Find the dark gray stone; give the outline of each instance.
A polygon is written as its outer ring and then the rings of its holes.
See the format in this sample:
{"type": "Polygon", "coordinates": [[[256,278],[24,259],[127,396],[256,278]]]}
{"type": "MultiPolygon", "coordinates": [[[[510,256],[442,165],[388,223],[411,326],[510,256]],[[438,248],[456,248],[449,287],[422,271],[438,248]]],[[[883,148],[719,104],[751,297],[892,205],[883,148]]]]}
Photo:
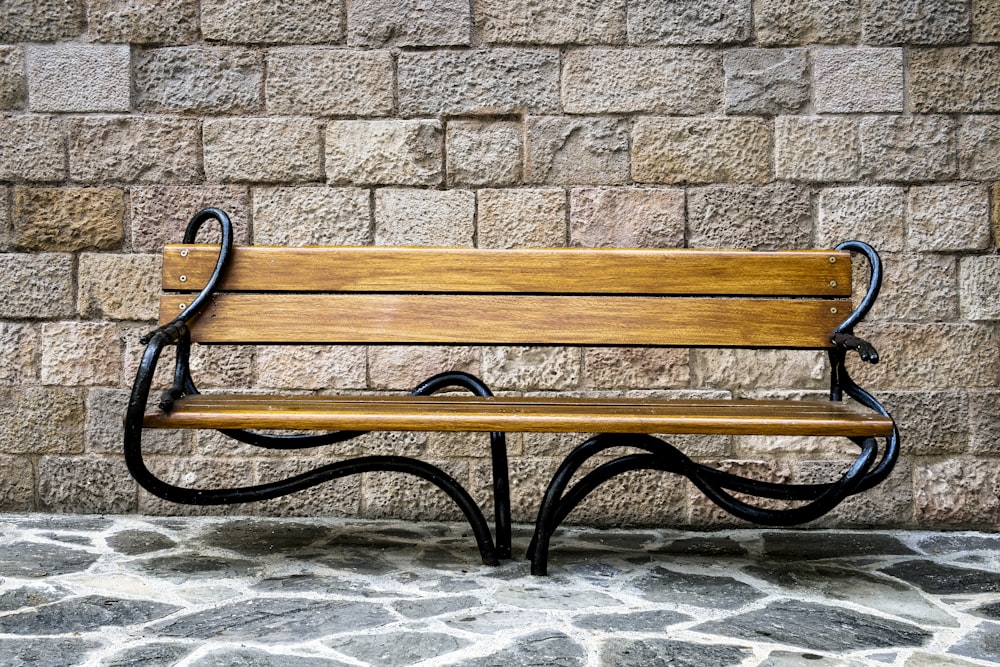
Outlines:
{"type": "Polygon", "coordinates": [[[4,592],[0,597],[0,611],[11,611],[26,607],[34,607],[52,603],[67,597],[67,592],[57,588],[35,588],[25,587],[4,592]]]}
{"type": "Polygon", "coordinates": [[[602,530],[600,531],[589,531],[576,535],[571,536],[571,540],[592,544],[597,544],[615,550],[640,551],[652,544],[656,537],[652,534],[643,532],[602,530]]]}
{"type": "Polygon", "coordinates": [[[452,596],[437,598],[399,601],[393,604],[393,608],[402,615],[408,618],[422,619],[480,606],[482,602],[479,598],[472,596],[452,596]]]}
{"type": "Polygon", "coordinates": [[[359,660],[382,667],[392,667],[408,665],[439,657],[468,646],[471,642],[448,634],[429,632],[406,632],[381,635],[359,635],[341,638],[325,642],[329,647],[359,660]]]}
{"type": "Polygon", "coordinates": [[[19,541],[4,547],[0,552],[0,576],[38,578],[86,570],[98,559],[97,555],[83,550],[47,544],[19,541]]]}
{"type": "Polygon", "coordinates": [[[265,579],[250,587],[255,591],[291,594],[307,592],[311,593],[344,595],[355,594],[361,598],[389,598],[396,599],[413,596],[397,590],[385,592],[369,588],[360,584],[356,578],[343,577],[327,575],[301,574],[265,579]]]}
{"type": "Polygon", "coordinates": [[[975,609],[973,613],[983,617],[995,620],[1000,620],[1000,602],[986,604],[975,609]]]}
{"type": "Polygon", "coordinates": [[[461,667],[509,667],[513,665],[532,665],[552,667],[570,667],[586,664],[586,653],[585,649],[563,633],[555,631],[540,631],[515,640],[510,647],[486,657],[455,663],[461,667]]]}
{"type": "Polygon", "coordinates": [[[633,585],[639,589],[641,598],[656,602],[671,602],[711,608],[734,609],[767,596],[764,593],[747,584],[730,577],[693,574],[678,572],[655,566],[650,572],[635,579],[633,585]]]}
{"type": "Polygon", "coordinates": [[[742,663],[751,653],[750,649],[734,646],[698,644],[662,639],[642,639],[638,640],[614,639],[604,643],[600,652],[600,664],[622,667],[650,667],[659,666],[694,667],[734,665],[742,663]]]}
{"type": "Polygon", "coordinates": [[[741,544],[728,537],[695,537],[674,540],[662,546],[649,550],[653,554],[661,554],[714,557],[727,556],[745,556],[748,552],[741,544]]]}
{"type": "Polygon", "coordinates": [[[215,651],[204,656],[191,663],[192,667],[231,667],[235,665],[242,667],[329,667],[346,666],[348,663],[325,658],[298,656],[283,654],[276,654],[254,649],[236,648],[215,651]]]}
{"type": "Polygon", "coordinates": [[[71,667],[85,664],[88,660],[88,653],[100,646],[95,642],[78,639],[45,638],[43,639],[0,639],[0,654],[4,667],[71,667]]]}
{"type": "Polygon", "coordinates": [[[126,530],[115,534],[107,538],[107,545],[119,553],[129,555],[138,555],[171,548],[177,545],[175,541],[163,534],[152,531],[126,530]]]}
{"type": "Polygon", "coordinates": [[[858,556],[915,555],[915,552],[891,535],[872,533],[826,533],[795,531],[784,531],[780,532],[767,532],[762,535],[764,543],[764,554],[772,559],[793,560],[803,560],[854,557],[858,556]]]}
{"type": "Polygon", "coordinates": [[[206,545],[233,550],[243,555],[254,556],[276,553],[291,553],[313,545],[321,539],[329,536],[329,531],[323,527],[312,524],[291,522],[246,520],[232,523],[228,522],[217,525],[203,535],[202,539],[206,545]]]}
{"type": "Polygon", "coordinates": [[[112,524],[112,520],[103,517],[72,515],[68,516],[62,515],[33,515],[18,522],[19,527],[23,529],[44,529],[56,531],[69,531],[77,533],[86,532],[98,532],[108,529],[112,524]]]}
{"type": "Polygon", "coordinates": [[[937,534],[921,540],[917,543],[917,547],[929,554],[934,555],[968,551],[984,551],[995,552],[1000,551],[1000,537],[976,535],[971,536],[958,534],[937,534]]]}
{"type": "Polygon", "coordinates": [[[93,540],[90,536],[73,534],[59,533],[44,533],[39,535],[41,537],[58,542],[83,546],[93,546],[93,540]]]}
{"type": "Polygon", "coordinates": [[[377,575],[387,574],[398,570],[399,566],[391,563],[384,559],[374,555],[371,550],[357,549],[337,549],[327,555],[310,560],[334,569],[348,571],[356,574],[377,575]]]}
{"type": "Polygon", "coordinates": [[[692,620],[690,616],[677,612],[662,610],[640,612],[609,614],[593,614],[581,616],[573,621],[574,626],[584,629],[608,632],[663,632],[668,626],[692,620]]]}
{"type": "Polygon", "coordinates": [[[104,659],[101,663],[102,667],[134,667],[138,665],[145,667],[169,667],[176,664],[193,650],[195,646],[170,643],[161,643],[157,642],[127,649],[104,659]]]}
{"type": "Polygon", "coordinates": [[[227,577],[243,576],[259,567],[255,562],[248,560],[228,558],[192,553],[184,553],[177,555],[158,557],[135,563],[138,567],[158,575],[191,576],[211,575],[217,577],[227,577]]]}
{"type": "Polygon", "coordinates": [[[0,633],[22,635],[52,635],[94,631],[104,627],[119,627],[143,623],[169,615],[181,608],[173,605],[141,600],[124,600],[112,599],[102,596],[89,596],[61,601],[24,612],[0,616],[0,633]]]}
{"type": "Polygon", "coordinates": [[[962,640],[949,649],[949,653],[986,661],[993,664],[1000,663],[1000,624],[992,623],[982,623],[962,640]]]}
{"type": "Polygon", "coordinates": [[[881,569],[882,572],[912,584],[924,591],[936,595],[959,595],[1000,592],[1000,573],[961,567],[956,567],[926,560],[910,560],[881,569]]]}

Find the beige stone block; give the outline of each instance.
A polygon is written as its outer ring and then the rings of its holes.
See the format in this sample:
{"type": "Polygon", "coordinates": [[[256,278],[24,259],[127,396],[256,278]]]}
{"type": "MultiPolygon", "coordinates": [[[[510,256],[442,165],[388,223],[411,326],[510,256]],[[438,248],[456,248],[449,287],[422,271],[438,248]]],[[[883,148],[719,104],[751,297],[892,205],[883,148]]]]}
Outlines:
{"type": "Polygon", "coordinates": [[[998,286],[1000,286],[1000,256],[993,255],[963,257],[960,261],[961,312],[963,319],[974,320],[1000,320],[1000,300],[998,300],[998,286]]]}
{"type": "Polygon", "coordinates": [[[366,387],[366,358],[364,346],[266,346],[259,349],[257,355],[257,384],[263,387],[282,389],[341,389],[366,387]]]}
{"type": "MultiPolygon", "coordinates": [[[[439,459],[476,459],[482,462],[490,461],[491,443],[491,437],[489,433],[472,432],[429,432],[427,436],[427,455],[439,459]]],[[[506,433],[506,439],[508,456],[513,457],[519,455],[522,450],[523,433],[506,433]]]]}
{"type": "Polygon", "coordinates": [[[538,189],[480,190],[477,197],[478,222],[477,231],[478,248],[556,247],[565,245],[567,234],[567,211],[566,194],[563,189],[538,189]]]}
{"type": "MultiPolygon", "coordinates": [[[[874,488],[848,497],[829,513],[807,525],[811,528],[870,528],[874,526],[884,527],[913,525],[913,494],[912,465],[907,459],[898,462],[889,477],[874,488]]],[[[796,464],[795,481],[799,483],[823,483],[835,480],[845,471],[848,462],[812,461],[801,461],[796,464]]]]}
{"type": "Polygon", "coordinates": [[[205,39],[239,43],[282,43],[293,44],[340,43],[345,37],[345,14],[340,4],[332,6],[325,0],[219,0],[202,0],[200,16],[202,35],[205,39]]]}
{"type": "Polygon", "coordinates": [[[369,191],[358,188],[304,187],[254,188],[253,195],[254,241],[257,245],[368,245],[371,241],[369,191]]]}
{"type": "Polygon", "coordinates": [[[161,259],[155,255],[115,255],[99,253],[82,253],[79,258],[79,284],[78,309],[81,316],[88,319],[151,320],[157,318],[159,310],[161,259]]]}
{"type": "Polygon", "coordinates": [[[993,0],[972,0],[972,41],[982,43],[1000,43],[1000,6],[993,0]]]}
{"type": "Polygon", "coordinates": [[[20,109],[24,107],[27,95],[26,80],[24,70],[24,51],[22,46],[2,46],[0,50],[0,109],[20,109]]]}
{"type": "MultiPolygon", "coordinates": [[[[457,521],[464,520],[462,512],[451,498],[436,485],[417,476],[392,472],[364,473],[362,484],[363,494],[362,517],[372,519],[390,519],[420,521],[457,521]]],[[[427,461],[432,465],[436,465],[464,487],[468,487],[469,465],[463,462],[447,461],[427,461]]],[[[475,550],[475,544],[470,540],[470,553],[475,550]]]]}
{"type": "Polygon", "coordinates": [[[40,374],[43,385],[84,386],[117,385],[121,382],[122,362],[122,346],[116,326],[110,323],[88,322],[52,322],[41,325],[42,348],[40,374]]]}
{"type": "Polygon", "coordinates": [[[9,512],[26,512],[34,509],[34,481],[35,477],[31,458],[22,456],[0,456],[0,511],[9,512]]]}
{"type": "Polygon", "coordinates": [[[446,158],[447,178],[449,186],[460,185],[490,187],[515,185],[520,181],[522,169],[522,142],[520,124],[513,122],[450,121],[447,126],[446,139],[447,154],[446,158]]]}
{"type": "Polygon", "coordinates": [[[957,175],[956,126],[954,119],[942,116],[918,116],[908,117],[881,116],[862,118],[860,125],[860,134],[862,157],[862,176],[884,181],[925,181],[949,179],[957,175]]]}
{"type": "Polygon", "coordinates": [[[37,328],[29,325],[9,322],[0,322],[0,385],[19,386],[23,384],[37,384],[39,371],[37,360],[40,354],[40,337],[37,328]]]}
{"type": "Polygon", "coordinates": [[[937,456],[969,452],[970,430],[970,400],[967,392],[961,390],[941,391],[900,391],[878,392],[877,398],[894,418],[901,433],[901,440],[905,453],[910,456],[937,456]]]}
{"type": "Polygon", "coordinates": [[[669,188],[606,187],[602,188],[575,188],[570,191],[570,245],[585,247],[680,247],[684,245],[685,216],[685,197],[683,189],[669,188]]]}
{"type": "Polygon", "coordinates": [[[906,191],[898,187],[880,187],[853,186],[847,187],[826,188],[820,191],[818,201],[819,213],[817,227],[817,247],[832,248],[847,240],[861,240],[870,244],[880,252],[897,252],[903,250],[905,237],[906,191]]]}
{"type": "Polygon", "coordinates": [[[471,38],[472,21],[470,3],[463,0],[439,0],[429,3],[419,0],[354,0],[347,5],[348,45],[375,48],[388,46],[403,47],[452,46],[469,45],[471,38]]]}
{"type": "Polygon", "coordinates": [[[686,183],[739,182],[764,183],[771,179],[771,132],[767,122],[758,118],[666,118],[640,117],[634,122],[632,140],[632,176],[638,182],[661,183],[686,183]]]}
{"type": "MultiPolygon", "coordinates": [[[[740,459],[704,463],[728,473],[755,480],[776,483],[791,483],[794,475],[794,462],[789,460],[744,460],[740,459]]],[[[710,527],[714,529],[733,528],[747,528],[755,526],[730,514],[714,503],[692,484],[685,484],[690,504],[690,511],[688,524],[702,529],[710,527]]],[[[735,497],[754,506],[769,509],[784,509],[795,505],[785,501],[765,499],[734,493],[735,497]]]]}
{"type": "MultiPolygon", "coordinates": [[[[250,485],[256,483],[258,466],[256,461],[194,457],[187,456],[181,457],[166,456],[147,458],[147,463],[153,474],[168,483],[191,489],[211,489],[230,488],[250,485]]],[[[138,492],[138,507],[141,514],[152,515],[185,516],[244,515],[257,513],[256,504],[210,505],[189,505],[166,501],[140,488],[138,492]]]]}
{"type": "Polygon", "coordinates": [[[863,31],[866,42],[880,45],[897,44],[929,45],[965,43],[968,39],[970,28],[970,18],[969,3],[964,0],[926,0],[921,3],[899,2],[895,0],[867,0],[862,6],[863,31]]]}
{"type": "Polygon", "coordinates": [[[775,176],[780,179],[823,182],[855,180],[858,176],[861,161],[859,128],[856,120],[852,118],[831,118],[788,116],[782,116],[775,119],[774,162],[775,176]]]}
{"type": "MultiPolygon", "coordinates": [[[[161,253],[164,243],[181,243],[188,221],[199,211],[208,207],[219,208],[227,214],[233,226],[235,244],[249,244],[250,199],[248,188],[241,186],[222,185],[216,186],[170,186],[150,185],[130,188],[131,225],[130,234],[132,248],[134,252],[161,253]]],[[[208,221],[200,230],[197,238],[199,242],[218,243],[219,233],[217,224],[208,221]]]]}
{"type": "Polygon", "coordinates": [[[73,257],[68,254],[36,253],[0,253],[0,307],[0,317],[14,319],[28,319],[68,317],[74,313],[73,257]]]}
{"type": "Polygon", "coordinates": [[[253,370],[256,351],[253,345],[223,345],[217,346],[195,345],[192,349],[190,360],[192,377],[200,389],[215,388],[231,391],[253,386],[255,376],[253,370]]]}
{"type": "Polygon", "coordinates": [[[687,349],[655,348],[585,348],[583,357],[584,375],[584,386],[591,389],[610,389],[629,388],[652,389],[686,387],[690,382],[689,355],[687,349]]]}
{"type": "Polygon", "coordinates": [[[79,453],[83,451],[85,414],[83,390],[60,387],[21,386],[12,388],[0,388],[0,452],[7,454],[28,454],[79,453]]]}
{"type": "Polygon", "coordinates": [[[984,250],[989,247],[990,240],[989,203],[989,192],[985,185],[955,185],[947,184],[912,187],[910,191],[910,218],[908,230],[908,246],[911,250],[924,252],[940,251],[984,250]]]}
{"type": "Polygon", "coordinates": [[[263,110],[265,61],[260,52],[242,48],[213,46],[209,47],[176,47],[141,50],[136,53],[133,69],[134,103],[138,111],[154,113],[250,114],[263,110]]]}
{"type": "Polygon", "coordinates": [[[381,121],[333,121],[328,124],[326,134],[326,177],[331,184],[413,185],[438,185],[442,179],[442,128],[439,120],[385,120],[381,121]]]}
{"type": "MultiPolygon", "coordinates": [[[[532,523],[536,520],[540,501],[551,478],[557,467],[558,460],[535,458],[516,458],[509,463],[510,481],[510,496],[512,521],[518,523],[532,523]]],[[[490,463],[478,463],[472,467],[472,480],[470,491],[475,497],[480,498],[481,507],[492,507],[492,475],[490,463]]],[[[570,522],[574,522],[576,515],[571,515],[570,522]]],[[[492,521],[492,510],[488,515],[492,521]]],[[[577,438],[581,443],[583,438],[577,438]]]]}
{"type": "Polygon", "coordinates": [[[833,44],[856,43],[861,38],[861,21],[859,4],[852,0],[762,0],[754,3],[754,27],[757,39],[763,45],[770,46],[796,44],[833,44]]]}
{"type": "Polygon", "coordinates": [[[526,127],[525,181],[534,184],[565,185],[614,185],[627,183],[629,179],[628,123],[622,119],[561,116],[529,118],[526,127]]]}
{"type": "Polygon", "coordinates": [[[478,377],[481,371],[481,353],[477,348],[469,347],[427,346],[374,346],[369,347],[368,355],[369,377],[372,388],[383,390],[399,390],[410,391],[432,376],[449,371],[464,371],[478,377]]]}
{"type": "Polygon", "coordinates": [[[267,61],[267,111],[273,114],[337,116],[386,116],[392,113],[394,106],[393,58],[390,51],[353,51],[341,49],[316,49],[286,48],[270,50],[267,61]]]}
{"type": "Polygon", "coordinates": [[[583,376],[582,361],[582,354],[579,349],[568,347],[538,347],[510,346],[484,348],[482,378],[492,390],[511,390],[519,392],[572,389],[579,386],[583,376]]]}
{"type": "Polygon", "coordinates": [[[1000,452],[1000,392],[995,389],[969,392],[969,427],[971,438],[969,452],[974,455],[984,455],[993,456],[1000,452]]]}
{"type": "MultiPolygon", "coordinates": [[[[716,458],[732,456],[733,444],[733,436],[686,434],[653,434],[657,437],[678,448],[687,455],[693,458],[716,458]]],[[[734,397],[729,390],[701,389],[638,390],[632,389],[624,392],[625,398],[645,400],[650,398],[676,400],[728,400],[734,397]]]]}
{"type": "Polygon", "coordinates": [[[1000,47],[973,46],[914,50],[909,55],[910,110],[916,113],[994,113],[1000,111],[1000,47]]]}
{"type": "MultiPolygon", "coordinates": [[[[85,451],[90,454],[121,455],[123,450],[124,436],[124,418],[130,396],[130,390],[94,388],[88,391],[85,431],[85,451]]],[[[176,455],[191,453],[191,430],[143,429],[141,443],[143,455],[171,454],[176,455]]],[[[154,385],[151,393],[151,403],[157,402],[163,385],[154,385]]]]}
{"type": "Polygon", "coordinates": [[[676,44],[727,44],[743,42],[750,38],[752,13],[750,0],[678,0],[665,3],[630,3],[628,9],[628,34],[630,44],[646,45],[653,44],[671,45],[676,44]]]}
{"type": "Polygon", "coordinates": [[[986,181],[1000,179],[1000,117],[980,115],[966,117],[959,130],[958,148],[960,176],[965,179],[986,181]]]}
{"type": "Polygon", "coordinates": [[[902,112],[904,93],[903,50],[898,48],[871,48],[862,47],[849,49],[817,49],[813,51],[814,102],[816,110],[821,113],[859,113],[902,112]]]}
{"type": "Polygon", "coordinates": [[[597,0],[580,0],[538,3],[527,0],[474,0],[473,4],[476,21],[482,28],[484,41],[488,43],[513,44],[620,44],[624,42],[626,30],[626,0],[612,0],[608,3],[597,0]]]}
{"type": "Polygon", "coordinates": [[[0,42],[51,41],[78,36],[86,25],[84,0],[9,0],[4,3],[0,16],[0,42]]]}
{"type": "MultiPolygon", "coordinates": [[[[923,253],[881,253],[884,266],[883,287],[868,319],[872,321],[952,321],[958,319],[959,303],[958,270],[956,258],[952,256],[923,253]]],[[[858,303],[867,285],[867,273],[856,276],[858,303]]]]}
{"type": "Polygon", "coordinates": [[[467,190],[426,190],[385,188],[375,191],[375,244],[385,246],[405,246],[424,245],[472,247],[474,237],[475,193],[467,190]]]}
{"type": "Polygon", "coordinates": [[[625,49],[593,48],[568,51],[565,57],[562,78],[562,101],[565,112],[575,114],[592,114],[637,112],[681,115],[710,113],[719,109],[723,96],[722,52],[703,49],[625,49]]]}
{"type": "Polygon", "coordinates": [[[65,132],[62,125],[57,119],[47,116],[23,115],[0,118],[0,180],[11,181],[26,181],[47,182],[64,180],[67,174],[66,163],[65,132]]]}
{"type": "Polygon", "coordinates": [[[724,56],[725,88],[725,109],[728,114],[778,115],[784,113],[798,113],[810,100],[811,82],[807,49],[770,49],[748,48],[728,50],[724,56]]]}
{"type": "Polygon", "coordinates": [[[131,513],[137,509],[137,484],[132,480],[122,457],[73,456],[45,456],[38,461],[39,479],[39,498],[41,506],[49,511],[81,513],[131,513]]]}
{"type": "Polygon", "coordinates": [[[769,388],[802,389],[821,389],[827,387],[829,375],[827,355],[820,351],[779,350],[709,349],[700,348],[691,351],[691,383],[692,387],[730,390],[739,395],[743,392],[769,388]]]}
{"type": "MultiPolygon", "coordinates": [[[[257,513],[264,516],[282,516],[303,517],[328,516],[356,518],[360,515],[361,491],[361,476],[355,475],[324,482],[311,488],[278,498],[261,502],[255,504],[257,513]]],[[[262,461],[259,465],[260,482],[266,482],[282,480],[314,469],[322,462],[311,459],[292,459],[277,461],[262,461]]]]}
{"type": "Polygon", "coordinates": [[[36,112],[126,112],[130,110],[130,48],[126,45],[94,45],[62,43],[58,44],[30,44],[26,49],[29,109],[36,112]]]}
{"type": "Polygon", "coordinates": [[[275,183],[313,181],[322,179],[321,137],[320,124],[311,118],[283,118],[270,117],[247,119],[211,119],[204,122],[203,130],[205,174],[208,181],[227,181],[275,183]]]}
{"type": "Polygon", "coordinates": [[[997,479],[996,467],[991,459],[978,459],[951,457],[943,460],[918,460],[914,465],[914,507],[916,524],[925,528],[993,528],[1000,519],[1000,485],[997,479]]]}
{"type": "Polygon", "coordinates": [[[1000,248],[1000,183],[995,183],[992,187],[992,202],[991,215],[994,243],[994,247],[1000,248]]]}
{"type": "Polygon", "coordinates": [[[195,42],[198,36],[198,0],[87,0],[88,36],[95,41],[137,44],[181,44],[195,42]]]}
{"type": "Polygon", "coordinates": [[[91,183],[98,182],[147,183],[168,184],[191,183],[202,179],[201,170],[199,121],[175,118],[85,116],[67,120],[70,174],[72,180],[91,183]]]}
{"type": "Polygon", "coordinates": [[[778,182],[760,187],[741,185],[712,186],[688,189],[688,246],[693,247],[717,247],[762,249],[803,248],[812,246],[813,211],[811,190],[804,186],[778,182]]]}
{"type": "Polygon", "coordinates": [[[102,249],[115,249],[120,247],[123,235],[125,210],[124,191],[117,188],[44,188],[18,187],[14,191],[13,220],[11,243],[19,247],[43,251],[73,251],[93,248],[102,249]]]}

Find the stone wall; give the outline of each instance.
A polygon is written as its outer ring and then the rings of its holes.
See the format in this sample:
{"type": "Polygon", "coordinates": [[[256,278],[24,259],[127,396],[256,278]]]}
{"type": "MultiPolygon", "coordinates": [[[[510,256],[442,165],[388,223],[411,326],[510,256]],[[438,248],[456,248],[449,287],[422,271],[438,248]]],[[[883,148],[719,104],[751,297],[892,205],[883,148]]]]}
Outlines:
{"type": "MultiPolygon", "coordinates": [[[[122,411],[141,348],[136,339],[155,320],[159,248],[204,204],[228,210],[242,242],[285,244],[439,244],[487,247],[550,246],[828,247],[848,238],[866,239],[882,252],[888,270],[883,295],[861,333],[877,343],[885,361],[856,375],[894,410],[903,431],[904,454],[889,483],[840,507],[826,524],[995,527],[1000,519],[1000,279],[1000,3],[996,0],[346,0],[0,0],[0,511],[190,512],[138,491],[120,457],[122,411]]],[[[822,395],[827,371],[824,354],[709,350],[361,348],[311,349],[199,349],[194,372],[201,385],[332,391],[403,391],[432,373],[452,367],[476,372],[497,391],[746,396],[822,395]]],[[[213,435],[160,433],[148,440],[161,474],[189,485],[264,480],[354,452],[409,453],[437,461],[485,497],[488,473],[485,436],[386,433],[318,452],[262,455],[213,435]]],[[[376,517],[452,517],[444,498],[397,476],[366,475],[277,501],[219,511],[376,517]]],[[[631,475],[579,508],[579,520],[703,526],[733,524],[686,483],[646,473],[631,475]]],[[[685,438],[680,444],[701,459],[768,478],[810,480],[838,471],[851,450],[841,443],[801,439],[685,438]]],[[[527,435],[510,438],[517,519],[529,520],[553,465],[580,437],[527,435]]]]}

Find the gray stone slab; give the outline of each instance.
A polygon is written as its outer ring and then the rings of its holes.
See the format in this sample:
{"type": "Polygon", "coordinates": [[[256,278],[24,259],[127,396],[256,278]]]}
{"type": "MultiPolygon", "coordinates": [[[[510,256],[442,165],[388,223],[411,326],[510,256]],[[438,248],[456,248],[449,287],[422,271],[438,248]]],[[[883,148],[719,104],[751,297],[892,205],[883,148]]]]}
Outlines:
{"type": "Polygon", "coordinates": [[[472,596],[450,596],[425,599],[405,600],[394,603],[392,607],[404,617],[416,619],[428,618],[481,606],[482,602],[479,598],[472,596]]]}
{"type": "Polygon", "coordinates": [[[513,665],[544,665],[548,667],[573,667],[586,664],[586,653],[585,649],[563,633],[555,631],[540,631],[515,640],[510,647],[488,656],[455,663],[461,667],[509,667],[513,665]]]}
{"type": "Polygon", "coordinates": [[[949,649],[949,653],[985,661],[993,664],[1000,663],[1000,624],[984,622],[962,640],[949,649]]]}
{"type": "Polygon", "coordinates": [[[135,562],[135,566],[159,577],[181,576],[192,577],[202,576],[225,577],[245,576],[252,571],[256,570],[260,567],[256,562],[249,560],[216,556],[188,552],[180,554],[152,558],[135,562]]]}
{"type": "Polygon", "coordinates": [[[929,554],[937,555],[969,551],[1000,551],[1000,537],[977,535],[945,534],[937,534],[917,541],[917,547],[929,554]]]}
{"type": "Polygon", "coordinates": [[[17,541],[0,550],[0,576],[36,578],[60,575],[85,570],[98,560],[98,555],[86,551],[52,544],[17,541]]]}
{"type": "Polygon", "coordinates": [[[195,646],[173,643],[154,642],[150,644],[142,645],[124,650],[107,657],[100,663],[102,667],[134,667],[138,665],[145,667],[171,667],[194,650],[195,646]]]}
{"type": "Polygon", "coordinates": [[[648,611],[627,613],[615,613],[587,614],[574,619],[573,625],[583,629],[607,632],[661,632],[672,625],[693,620],[691,616],[677,612],[665,610],[648,611]]]}
{"type": "Polygon", "coordinates": [[[166,549],[176,546],[176,542],[163,534],[154,531],[132,530],[125,530],[109,536],[106,540],[108,546],[117,552],[126,555],[138,555],[166,549]]]}
{"type": "Polygon", "coordinates": [[[261,650],[245,648],[231,648],[213,651],[191,663],[191,667],[231,667],[235,665],[242,667],[331,667],[346,666],[348,663],[326,658],[301,656],[271,653],[261,650]]]}
{"type": "Polygon", "coordinates": [[[752,654],[749,648],[732,646],[700,644],[663,639],[644,639],[638,640],[614,639],[603,643],[600,652],[600,664],[622,667],[644,667],[666,665],[681,667],[695,667],[735,665],[740,664],[752,654]]]}
{"type": "Polygon", "coordinates": [[[742,556],[747,554],[746,548],[739,543],[728,537],[693,537],[673,540],[661,546],[648,550],[653,554],[665,554],[695,556],[708,556],[712,557],[727,556],[742,556]]]}
{"type": "Polygon", "coordinates": [[[683,573],[657,566],[652,568],[650,572],[635,579],[632,584],[639,589],[639,595],[644,599],[655,602],[668,602],[717,609],[735,609],[755,600],[763,598],[767,595],[747,584],[730,577],[683,573]]]}
{"type": "Polygon", "coordinates": [[[962,595],[982,593],[1000,593],[1000,573],[977,569],[952,566],[928,560],[910,560],[884,568],[880,571],[912,584],[929,593],[937,595],[962,595]]]}
{"type": "Polygon", "coordinates": [[[0,595],[0,612],[13,611],[25,607],[33,607],[53,603],[67,597],[68,593],[64,590],[57,587],[24,587],[6,591],[0,595]]]}
{"type": "Polygon", "coordinates": [[[325,527],[313,524],[282,521],[250,520],[242,520],[234,523],[225,523],[214,526],[201,537],[201,541],[210,546],[225,548],[247,556],[253,556],[277,553],[293,554],[296,550],[308,547],[329,536],[329,531],[325,527]]]}
{"type": "Polygon", "coordinates": [[[88,632],[107,627],[118,627],[138,624],[161,618],[179,610],[178,606],[142,600],[119,600],[98,596],[69,599],[38,607],[29,611],[0,616],[0,634],[29,635],[53,635],[88,632]]]}
{"type": "Polygon", "coordinates": [[[983,617],[995,620],[1000,620],[1000,601],[983,605],[973,610],[973,613],[983,617]]]}
{"type": "Polygon", "coordinates": [[[765,555],[775,559],[800,560],[838,558],[874,555],[908,555],[917,553],[893,536],[880,533],[828,533],[792,531],[768,532],[762,535],[765,555]]]}
{"type": "Polygon", "coordinates": [[[399,667],[441,657],[470,645],[470,641],[447,634],[434,632],[404,632],[381,635],[362,635],[340,638],[326,642],[327,646],[358,660],[382,667],[399,667]]]}
{"type": "Polygon", "coordinates": [[[79,639],[46,638],[42,639],[0,639],[0,653],[5,667],[72,667],[87,663],[89,653],[100,646],[95,642],[79,639]]]}

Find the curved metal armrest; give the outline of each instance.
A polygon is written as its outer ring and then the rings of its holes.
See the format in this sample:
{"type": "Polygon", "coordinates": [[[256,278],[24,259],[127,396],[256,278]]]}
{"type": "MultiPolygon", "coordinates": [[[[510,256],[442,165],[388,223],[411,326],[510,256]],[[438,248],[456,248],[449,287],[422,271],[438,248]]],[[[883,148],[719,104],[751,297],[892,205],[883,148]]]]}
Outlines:
{"type": "Polygon", "coordinates": [[[878,353],[874,346],[869,342],[850,333],[844,332],[834,333],[830,341],[843,350],[856,350],[863,361],[873,364],[877,364],[880,358],[878,353]]]}

